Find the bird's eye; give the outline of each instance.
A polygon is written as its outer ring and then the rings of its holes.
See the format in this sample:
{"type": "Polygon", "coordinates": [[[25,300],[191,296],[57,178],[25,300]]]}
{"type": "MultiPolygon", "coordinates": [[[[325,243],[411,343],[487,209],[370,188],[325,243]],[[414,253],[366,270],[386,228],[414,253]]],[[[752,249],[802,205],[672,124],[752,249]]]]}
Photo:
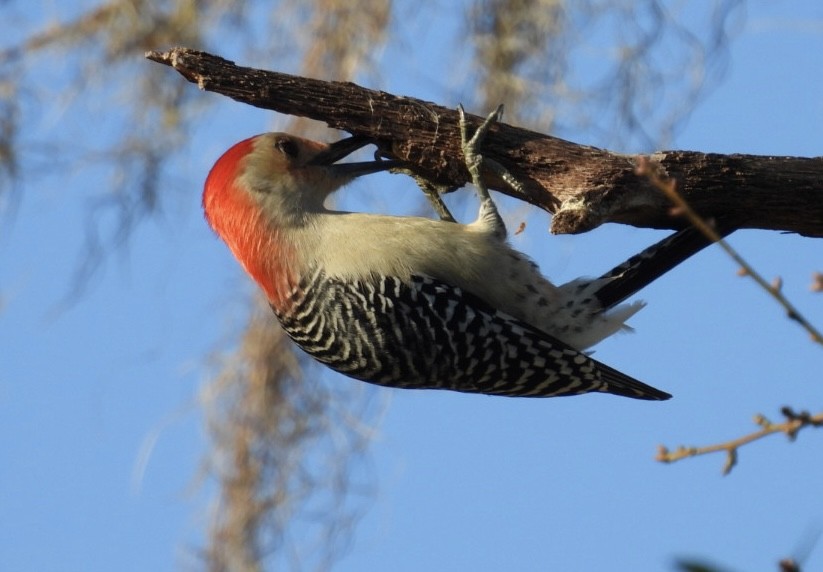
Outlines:
{"type": "Polygon", "coordinates": [[[281,138],[276,141],[276,146],[282,153],[291,158],[295,158],[298,154],[298,147],[296,143],[292,140],[287,138],[281,138]]]}

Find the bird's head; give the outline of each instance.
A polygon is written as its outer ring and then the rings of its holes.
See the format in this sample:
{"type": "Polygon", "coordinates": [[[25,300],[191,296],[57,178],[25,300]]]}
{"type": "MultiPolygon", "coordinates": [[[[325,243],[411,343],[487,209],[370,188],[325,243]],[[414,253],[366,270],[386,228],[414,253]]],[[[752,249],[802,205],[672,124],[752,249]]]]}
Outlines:
{"type": "Polygon", "coordinates": [[[397,166],[395,161],[378,161],[339,164],[335,162],[371,142],[367,138],[353,137],[330,144],[321,143],[282,133],[266,133],[239,142],[224,153],[217,161],[207,177],[203,194],[203,205],[207,222],[224,241],[246,270],[263,289],[273,304],[280,304],[295,278],[300,256],[293,241],[293,231],[311,224],[313,215],[323,210],[323,203],[328,195],[357,176],[384,170],[397,166]]]}
{"type": "Polygon", "coordinates": [[[335,163],[371,142],[368,138],[355,136],[330,144],[310,140],[283,133],[266,133],[239,142],[224,153],[216,162],[206,180],[203,201],[206,217],[213,228],[220,233],[218,218],[226,211],[234,211],[241,207],[256,207],[279,225],[299,224],[307,214],[322,210],[325,199],[333,192],[356,177],[396,167],[395,161],[376,161],[345,163],[335,163]]]}

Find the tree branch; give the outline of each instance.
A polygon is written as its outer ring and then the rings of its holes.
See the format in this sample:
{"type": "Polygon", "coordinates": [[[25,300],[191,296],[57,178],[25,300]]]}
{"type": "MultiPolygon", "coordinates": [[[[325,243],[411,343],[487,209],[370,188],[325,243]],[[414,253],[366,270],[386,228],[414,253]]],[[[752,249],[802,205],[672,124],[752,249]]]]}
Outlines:
{"type": "Polygon", "coordinates": [[[650,181],[673,202],[675,211],[680,213],[700,232],[709,240],[717,244],[739,267],[738,274],[742,276],[748,276],[763,290],[773,298],[785,311],[788,317],[799,324],[809,335],[812,341],[823,346],[823,336],[811,322],[794,306],[782,292],[782,280],[778,277],[770,283],[719,234],[712,226],[695,212],[692,208],[680,195],[677,189],[676,182],[672,179],[663,179],[648,169],[648,162],[642,161],[638,168],[638,173],[648,176],[650,181]]]}
{"type": "MultiPolygon", "coordinates": [[[[372,138],[385,155],[406,162],[411,170],[438,185],[460,187],[470,180],[462,160],[457,111],[422,100],[366,89],[349,82],[331,82],[242,67],[220,57],[185,48],[175,48],[167,52],[148,52],[147,58],[171,66],[202,89],[216,92],[258,107],[323,121],[331,127],[372,138]]],[[[589,230],[609,221],[655,228],[681,228],[686,222],[671,214],[668,200],[644,177],[634,171],[644,156],[620,154],[571,142],[501,123],[494,125],[484,147],[484,155],[506,167],[524,185],[522,194],[511,189],[490,173],[483,173],[488,186],[554,213],[551,230],[556,233],[577,233],[589,230]]],[[[684,199],[702,216],[722,218],[737,228],[757,228],[788,231],[823,238],[823,158],[776,157],[735,154],[726,155],[681,151],[660,151],[644,158],[662,176],[674,178],[684,199]]],[[[479,125],[483,118],[467,114],[472,127],[479,125]]]]}
{"type": "Polygon", "coordinates": [[[717,452],[726,452],[726,460],[723,470],[725,476],[733,469],[737,462],[739,448],[754,441],[775,433],[784,433],[790,440],[794,440],[798,432],[805,427],[823,427],[823,412],[812,416],[807,412],[798,413],[789,407],[783,407],[780,412],[786,418],[786,422],[774,424],[761,414],[755,415],[755,423],[762,428],[757,431],[727,442],[703,447],[687,447],[681,446],[672,452],[662,445],[658,449],[658,453],[655,459],[660,462],[671,463],[686,458],[717,452]]]}

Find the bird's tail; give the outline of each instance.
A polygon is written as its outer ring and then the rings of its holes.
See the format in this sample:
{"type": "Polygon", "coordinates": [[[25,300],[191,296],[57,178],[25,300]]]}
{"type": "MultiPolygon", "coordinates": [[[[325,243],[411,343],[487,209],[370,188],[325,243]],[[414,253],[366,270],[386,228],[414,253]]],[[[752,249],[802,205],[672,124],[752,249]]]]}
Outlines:
{"type": "MultiPolygon", "coordinates": [[[[674,233],[630,258],[600,277],[604,285],[594,294],[604,309],[613,308],[712,243],[713,241],[696,228],[690,226],[674,233]]],[[[715,229],[722,238],[726,236],[734,230],[728,225],[717,224],[715,229]]]]}

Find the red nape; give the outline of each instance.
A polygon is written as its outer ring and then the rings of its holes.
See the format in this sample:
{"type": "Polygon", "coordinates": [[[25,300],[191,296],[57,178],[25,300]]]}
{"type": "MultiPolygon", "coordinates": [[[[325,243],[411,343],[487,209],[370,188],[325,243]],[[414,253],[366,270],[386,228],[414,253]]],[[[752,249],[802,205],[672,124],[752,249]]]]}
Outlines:
{"type": "Polygon", "coordinates": [[[243,159],[254,150],[254,137],[235,144],[219,158],[207,177],[202,200],[206,219],[210,226],[225,242],[246,271],[264,291],[270,303],[280,309],[290,288],[296,281],[296,274],[293,267],[293,251],[281,238],[281,233],[270,225],[261,212],[260,207],[238,180],[243,164],[243,159]]]}
{"type": "Polygon", "coordinates": [[[208,222],[213,226],[210,216],[210,210],[209,206],[215,196],[224,193],[239,174],[242,160],[253,151],[256,136],[239,142],[226,151],[214,164],[207,177],[204,187],[202,202],[208,222]]]}

